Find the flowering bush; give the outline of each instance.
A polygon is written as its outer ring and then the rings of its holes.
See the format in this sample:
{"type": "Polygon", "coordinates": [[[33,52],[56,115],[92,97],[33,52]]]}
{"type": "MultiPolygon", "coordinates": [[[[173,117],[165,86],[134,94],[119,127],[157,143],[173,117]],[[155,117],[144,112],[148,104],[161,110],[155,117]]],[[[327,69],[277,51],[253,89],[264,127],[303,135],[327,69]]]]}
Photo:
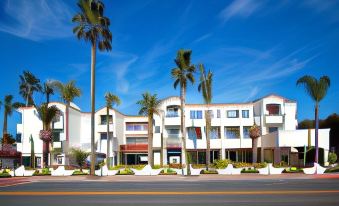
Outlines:
{"type": "Polygon", "coordinates": [[[222,160],[215,160],[213,163],[214,167],[218,169],[223,169],[227,167],[229,163],[230,165],[232,162],[232,161],[228,159],[224,159],[222,160]]]}
{"type": "Polygon", "coordinates": [[[39,136],[42,141],[46,142],[50,142],[52,139],[52,131],[50,130],[40,130],[40,132],[39,136]]]}

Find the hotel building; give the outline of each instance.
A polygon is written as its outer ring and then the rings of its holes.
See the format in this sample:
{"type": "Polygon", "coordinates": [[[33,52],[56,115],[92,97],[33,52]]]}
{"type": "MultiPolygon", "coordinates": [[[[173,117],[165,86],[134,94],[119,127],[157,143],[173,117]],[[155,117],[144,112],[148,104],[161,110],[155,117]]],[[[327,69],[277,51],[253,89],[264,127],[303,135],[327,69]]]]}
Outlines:
{"type": "MultiPolygon", "coordinates": [[[[278,163],[283,161],[292,165],[300,165],[303,161],[304,146],[314,146],[314,130],[297,130],[297,102],[285,98],[277,95],[269,95],[253,102],[234,104],[212,104],[208,106],[203,104],[186,104],[185,112],[186,128],[186,146],[192,163],[205,164],[206,150],[205,120],[204,111],[209,110],[212,115],[210,140],[211,160],[222,158],[240,162],[252,162],[252,141],[249,135],[249,129],[255,123],[261,128],[262,136],[258,138],[257,145],[258,162],[271,162],[278,163]]],[[[114,109],[109,109],[109,119],[106,118],[106,107],[96,110],[95,119],[95,143],[97,160],[101,162],[106,156],[107,144],[111,146],[109,155],[114,165],[121,164],[147,164],[148,126],[147,117],[126,115],[114,109]],[[109,120],[110,135],[110,141],[107,143],[107,131],[106,124],[109,120]]],[[[154,117],[153,126],[153,154],[155,164],[160,164],[162,156],[164,164],[181,163],[180,101],[179,97],[169,97],[162,100],[159,108],[160,113],[154,117]]],[[[23,107],[18,109],[21,114],[21,121],[17,126],[17,149],[22,155],[24,165],[29,165],[31,148],[29,139],[32,134],[34,141],[34,149],[37,167],[42,164],[42,142],[39,138],[39,132],[42,128],[42,123],[34,107],[23,107]]],[[[72,104],[69,111],[69,147],[76,147],[90,152],[90,113],[83,112],[76,105],[72,104]]],[[[53,124],[53,151],[50,164],[65,165],[65,155],[63,151],[65,140],[65,104],[57,102],[49,103],[58,107],[62,115],[53,124]]],[[[326,163],[329,149],[329,129],[320,129],[319,134],[320,161],[326,163]]]]}

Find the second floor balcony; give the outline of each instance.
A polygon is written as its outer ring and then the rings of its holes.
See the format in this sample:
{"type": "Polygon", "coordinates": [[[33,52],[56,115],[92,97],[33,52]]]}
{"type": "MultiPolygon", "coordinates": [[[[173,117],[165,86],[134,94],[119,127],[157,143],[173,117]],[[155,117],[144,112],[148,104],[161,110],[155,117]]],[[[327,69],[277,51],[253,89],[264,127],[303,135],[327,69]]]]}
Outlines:
{"type": "Polygon", "coordinates": [[[268,124],[283,124],[284,119],[282,115],[266,115],[265,118],[265,123],[268,124]]]}

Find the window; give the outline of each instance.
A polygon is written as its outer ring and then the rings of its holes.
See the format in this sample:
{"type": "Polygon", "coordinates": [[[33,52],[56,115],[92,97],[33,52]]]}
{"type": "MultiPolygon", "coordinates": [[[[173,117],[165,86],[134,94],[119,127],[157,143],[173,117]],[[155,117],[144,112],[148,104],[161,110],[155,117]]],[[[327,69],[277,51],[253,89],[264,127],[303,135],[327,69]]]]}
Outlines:
{"type": "Polygon", "coordinates": [[[189,127],[187,128],[188,138],[191,139],[202,139],[201,128],[202,127],[189,127]]]}
{"type": "Polygon", "coordinates": [[[177,106],[168,106],[167,109],[166,113],[166,117],[170,118],[173,117],[179,117],[178,111],[179,107],[177,106]]]}
{"type": "Polygon", "coordinates": [[[160,133],[160,126],[155,126],[155,133],[160,133]]]}
{"type": "Polygon", "coordinates": [[[228,139],[236,139],[240,138],[240,127],[225,127],[225,137],[228,139]]]}
{"type": "Polygon", "coordinates": [[[21,139],[22,135],[21,133],[17,133],[16,136],[16,141],[17,143],[21,143],[21,139]]]}
{"type": "Polygon", "coordinates": [[[239,110],[228,110],[227,113],[227,118],[239,118],[239,110]]]}
{"type": "Polygon", "coordinates": [[[61,165],[62,164],[62,160],[63,160],[62,156],[58,156],[57,159],[57,164],[61,165]]]}
{"type": "Polygon", "coordinates": [[[280,115],[280,104],[267,104],[266,107],[266,109],[269,115],[280,115]]]}
{"type": "MultiPolygon", "coordinates": [[[[104,133],[100,133],[100,136],[101,140],[107,140],[107,133],[106,132],[104,133]]],[[[113,132],[110,132],[109,135],[110,135],[110,139],[112,139],[113,135],[113,132]]]]}
{"type": "Polygon", "coordinates": [[[126,137],[126,143],[129,144],[147,144],[148,142],[148,138],[146,137],[126,137]]]}
{"type": "Polygon", "coordinates": [[[278,127],[269,127],[269,133],[275,132],[278,131],[278,127]]]}
{"type": "Polygon", "coordinates": [[[221,118],[221,113],[219,109],[217,111],[217,118],[221,118]]]}
{"type": "Polygon", "coordinates": [[[200,110],[191,110],[190,113],[190,119],[202,119],[202,111],[200,110]]]}
{"type": "Polygon", "coordinates": [[[220,139],[220,127],[212,126],[214,127],[211,127],[210,132],[210,136],[209,134],[210,138],[211,139],[220,139]]]}
{"type": "Polygon", "coordinates": [[[249,126],[244,126],[243,129],[243,138],[250,138],[249,131],[251,127],[249,126]]]}
{"type": "Polygon", "coordinates": [[[166,129],[168,134],[171,135],[179,135],[179,131],[180,133],[179,129],[166,129]]]}
{"type": "Polygon", "coordinates": [[[242,118],[249,118],[249,110],[242,110],[242,118]]]}
{"type": "Polygon", "coordinates": [[[211,119],[214,118],[214,114],[213,110],[207,110],[207,111],[209,114],[211,119]]]}
{"type": "Polygon", "coordinates": [[[148,124],[146,123],[126,123],[126,130],[129,131],[147,131],[148,129],[148,124]]]}
{"type": "Polygon", "coordinates": [[[56,131],[58,130],[54,131],[53,132],[53,137],[52,135],[53,141],[54,142],[60,142],[60,132],[62,131],[56,131]]]}
{"type": "MultiPolygon", "coordinates": [[[[107,117],[106,115],[100,115],[100,119],[101,121],[100,122],[102,125],[107,124],[107,119],[106,121],[107,117]]],[[[109,124],[112,124],[113,123],[113,119],[112,115],[109,115],[109,124]]]]}

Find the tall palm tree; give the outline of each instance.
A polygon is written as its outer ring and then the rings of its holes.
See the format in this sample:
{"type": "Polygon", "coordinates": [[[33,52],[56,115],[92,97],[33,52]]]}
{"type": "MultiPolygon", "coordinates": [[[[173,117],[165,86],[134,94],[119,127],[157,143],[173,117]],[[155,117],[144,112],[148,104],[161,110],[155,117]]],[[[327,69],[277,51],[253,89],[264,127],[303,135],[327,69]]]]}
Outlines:
{"type": "Polygon", "coordinates": [[[257,140],[261,135],[261,131],[259,126],[257,126],[254,122],[254,124],[249,130],[249,135],[252,140],[252,163],[256,163],[257,161],[257,140]]]}
{"type": "Polygon", "coordinates": [[[209,108],[209,107],[212,101],[212,83],[213,73],[209,70],[207,74],[206,72],[203,63],[199,65],[200,71],[200,83],[198,87],[198,91],[201,92],[204,100],[204,102],[207,106],[207,111],[205,111],[206,129],[206,137],[207,145],[206,156],[206,160],[207,170],[209,169],[210,161],[210,139],[211,119],[211,112],[209,108]]]}
{"type": "Polygon", "coordinates": [[[52,80],[47,80],[43,85],[43,94],[47,95],[46,96],[46,101],[47,105],[49,104],[50,100],[50,96],[54,94],[54,81],[52,80]]]}
{"type": "Polygon", "coordinates": [[[60,94],[66,105],[66,112],[65,119],[66,125],[65,123],[66,142],[66,148],[64,152],[66,156],[65,161],[67,165],[68,163],[68,157],[69,137],[69,108],[71,103],[76,97],[80,97],[81,95],[81,90],[75,85],[75,81],[70,81],[64,84],[58,81],[54,81],[53,84],[57,89],[60,94]]]}
{"type": "Polygon", "coordinates": [[[315,151],[316,149],[315,156],[315,162],[318,163],[319,154],[318,143],[318,139],[319,119],[319,104],[322,99],[326,96],[328,89],[330,86],[330,78],[327,76],[321,76],[319,80],[314,77],[307,75],[306,75],[298,79],[296,84],[299,85],[304,85],[306,91],[310,97],[314,100],[315,104],[315,151]]]}
{"type": "Polygon", "coordinates": [[[54,105],[49,107],[47,103],[45,103],[38,107],[37,106],[37,111],[41,120],[43,124],[43,129],[41,130],[39,135],[41,140],[43,141],[43,166],[46,167],[47,167],[48,163],[48,156],[50,143],[52,139],[52,135],[51,124],[54,118],[55,118],[59,111],[57,107],[54,105]]]}
{"type": "MultiPolygon", "coordinates": [[[[91,44],[91,162],[94,163],[95,161],[95,150],[94,146],[95,126],[95,86],[95,75],[96,53],[96,48],[98,47],[100,51],[109,51],[113,48],[111,46],[112,38],[112,34],[109,29],[110,23],[110,19],[104,16],[104,4],[99,0],[79,0],[78,5],[80,12],[73,17],[71,21],[79,24],[73,28],[73,32],[77,37],[79,39],[83,39],[87,42],[88,40],[91,44]]],[[[91,163],[91,175],[94,175],[95,165],[91,163]]]]}
{"type": "Polygon", "coordinates": [[[9,118],[7,117],[12,115],[13,111],[14,110],[22,106],[25,106],[22,103],[16,102],[13,103],[13,96],[11,95],[6,95],[4,99],[4,112],[3,129],[3,137],[8,134],[7,131],[7,127],[8,121],[6,120],[9,118]]]}
{"type": "Polygon", "coordinates": [[[139,115],[143,115],[148,117],[148,163],[152,166],[154,165],[153,154],[153,120],[154,114],[159,115],[160,111],[159,108],[160,102],[161,101],[157,99],[157,95],[155,94],[153,95],[148,92],[144,92],[146,93],[142,94],[143,99],[138,101],[137,104],[140,105],[139,115]]]}
{"type": "MultiPolygon", "coordinates": [[[[117,105],[117,106],[121,104],[121,101],[119,97],[109,92],[108,91],[105,95],[106,105],[106,117],[107,135],[107,147],[106,162],[107,166],[110,166],[109,157],[110,147],[109,142],[110,144],[109,125],[109,110],[113,108],[113,105],[117,105]]],[[[112,117],[113,119],[113,116],[112,117]]],[[[112,141],[113,143],[113,140],[112,141]]]]}
{"type": "Polygon", "coordinates": [[[19,85],[19,90],[20,95],[24,98],[26,102],[26,106],[34,106],[35,104],[33,97],[34,92],[41,92],[42,90],[42,88],[40,84],[40,80],[33,75],[30,71],[23,71],[23,75],[19,75],[20,80],[19,85]]]}
{"type": "Polygon", "coordinates": [[[190,50],[184,50],[182,49],[177,52],[177,56],[175,60],[174,60],[177,66],[177,67],[172,69],[171,71],[171,75],[174,80],[174,88],[176,89],[179,84],[180,88],[180,92],[181,112],[181,128],[180,126],[182,137],[182,147],[181,158],[182,168],[184,168],[184,164],[187,163],[186,146],[186,139],[185,116],[185,102],[187,83],[190,82],[194,85],[195,80],[194,78],[195,66],[191,64],[191,55],[192,51],[190,50]]]}

